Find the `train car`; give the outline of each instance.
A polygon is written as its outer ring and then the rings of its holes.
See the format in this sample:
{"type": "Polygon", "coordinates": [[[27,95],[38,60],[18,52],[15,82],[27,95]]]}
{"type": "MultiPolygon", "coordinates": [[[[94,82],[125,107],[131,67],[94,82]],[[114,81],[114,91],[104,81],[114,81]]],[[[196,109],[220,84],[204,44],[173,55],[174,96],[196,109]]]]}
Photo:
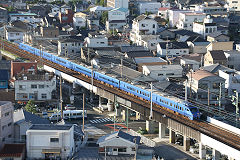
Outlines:
{"type": "Polygon", "coordinates": [[[19,46],[20,49],[27,51],[35,55],[40,56],[40,53],[39,55],[40,51],[40,50],[36,48],[35,48],[23,43],[20,43],[19,46]]]}
{"type": "Polygon", "coordinates": [[[50,61],[52,61],[52,54],[45,52],[43,52],[42,55],[42,57],[50,61]]]}
{"type": "Polygon", "coordinates": [[[119,82],[121,82],[117,79],[103,74],[98,72],[94,72],[94,78],[98,80],[102,81],[111,85],[115,87],[119,88],[119,82]]]}
{"type": "Polygon", "coordinates": [[[85,67],[75,63],[71,63],[73,64],[73,70],[77,71],[78,72],[82,73],[90,77],[92,77],[92,73],[91,69],[89,69],[85,67]]]}
{"type": "MultiPolygon", "coordinates": [[[[63,111],[63,119],[79,119],[83,118],[83,110],[67,110],[63,111]]],[[[50,121],[56,121],[61,119],[61,112],[57,112],[59,113],[53,113],[49,118],[50,121]]],[[[84,118],[87,118],[87,112],[85,109],[84,114],[84,118]]]]}
{"type": "Polygon", "coordinates": [[[52,56],[52,62],[56,63],[65,67],[70,68],[68,69],[73,69],[73,67],[72,62],[60,57],[53,55],[52,56]]]}
{"type": "Polygon", "coordinates": [[[151,92],[143,89],[130,84],[122,81],[120,81],[120,89],[133,94],[139,97],[142,97],[143,99],[150,100],[151,93],[149,93],[151,92]]]}

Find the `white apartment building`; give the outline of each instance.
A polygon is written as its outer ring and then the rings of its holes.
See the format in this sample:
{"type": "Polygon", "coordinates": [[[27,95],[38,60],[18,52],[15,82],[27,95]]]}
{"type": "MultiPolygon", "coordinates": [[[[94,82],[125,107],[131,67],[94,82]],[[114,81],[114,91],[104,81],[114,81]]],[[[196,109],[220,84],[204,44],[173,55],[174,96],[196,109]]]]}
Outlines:
{"type": "Polygon", "coordinates": [[[138,7],[139,9],[139,13],[141,14],[145,14],[147,12],[153,13],[154,14],[158,12],[158,9],[162,7],[162,4],[159,2],[141,2],[143,3],[139,3],[138,7]]]}
{"type": "Polygon", "coordinates": [[[144,65],[142,66],[143,72],[143,74],[157,80],[161,80],[165,79],[169,77],[182,77],[183,68],[179,65],[155,65],[151,66],[147,65],[148,66],[144,65]]]}
{"type": "Polygon", "coordinates": [[[8,41],[13,42],[23,42],[23,38],[25,33],[24,31],[18,28],[14,27],[6,27],[5,30],[5,36],[8,41]]]}
{"type": "Polygon", "coordinates": [[[75,29],[79,29],[83,27],[86,27],[86,19],[87,15],[81,12],[78,12],[74,14],[73,19],[73,26],[75,29]]]}
{"type": "Polygon", "coordinates": [[[30,127],[26,132],[27,140],[26,146],[27,150],[27,158],[32,159],[46,159],[53,158],[70,159],[73,155],[75,151],[74,134],[74,126],[72,125],[63,125],[43,124],[44,125],[39,124],[35,124],[30,127]]]}
{"type": "Polygon", "coordinates": [[[0,101],[0,133],[0,147],[2,147],[4,143],[6,143],[13,142],[11,141],[14,136],[13,133],[14,133],[13,128],[14,130],[13,121],[13,116],[14,108],[11,102],[5,101],[0,101]]]}
{"type": "Polygon", "coordinates": [[[240,11],[240,1],[238,0],[226,0],[227,4],[225,7],[230,11],[240,11]]]}
{"type": "Polygon", "coordinates": [[[87,47],[91,47],[93,48],[97,47],[95,48],[100,47],[107,47],[108,45],[108,38],[104,35],[89,35],[89,36],[85,38],[84,42],[84,46],[87,47]]]}
{"type": "Polygon", "coordinates": [[[16,79],[14,84],[15,88],[15,100],[18,101],[26,101],[31,100],[44,101],[51,100],[52,98],[52,93],[56,88],[56,77],[52,74],[49,75],[48,73],[41,75],[43,74],[32,74],[28,73],[20,76],[16,76],[16,79]]]}
{"type": "Polygon", "coordinates": [[[191,10],[187,10],[173,9],[169,9],[167,13],[169,18],[169,23],[170,27],[175,27],[177,25],[179,18],[179,14],[182,13],[188,13],[193,12],[191,10]]]}
{"type": "Polygon", "coordinates": [[[227,59],[227,67],[238,70],[240,70],[240,62],[239,64],[240,60],[240,51],[234,50],[230,50],[232,51],[224,51],[224,53],[227,59]]]}
{"type": "Polygon", "coordinates": [[[58,55],[63,56],[71,57],[77,54],[78,51],[80,54],[80,50],[82,46],[82,41],[77,39],[69,38],[65,39],[58,40],[58,55]]]}
{"type": "Polygon", "coordinates": [[[217,25],[215,23],[211,23],[213,22],[212,18],[211,20],[210,17],[208,17],[204,19],[204,22],[193,22],[193,32],[195,32],[204,36],[205,39],[209,34],[210,34],[217,31],[217,25]]]}
{"type": "Polygon", "coordinates": [[[133,20],[132,29],[132,31],[130,33],[130,40],[134,42],[135,43],[140,40],[140,35],[155,35],[157,31],[158,26],[156,21],[155,20],[150,18],[145,15],[141,15],[137,17],[133,20]]]}
{"type": "Polygon", "coordinates": [[[118,8],[124,8],[128,9],[129,6],[128,1],[129,0],[107,0],[107,7],[118,8]]]}
{"type": "Polygon", "coordinates": [[[204,20],[205,17],[206,19],[206,15],[205,13],[201,13],[191,12],[193,13],[189,12],[191,13],[180,13],[179,15],[179,19],[177,24],[177,28],[180,29],[184,29],[192,31],[193,29],[193,22],[203,22],[204,20]]]}
{"type": "Polygon", "coordinates": [[[137,45],[142,46],[147,49],[150,50],[157,50],[157,45],[159,42],[163,42],[162,38],[161,40],[159,36],[160,35],[140,35],[136,42],[137,45]]]}
{"type": "Polygon", "coordinates": [[[126,17],[127,17],[129,13],[128,9],[124,8],[115,8],[115,9],[108,11],[108,22],[107,20],[106,25],[107,31],[108,31],[112,29],[123,29],[123,25],[124,27],[127,23],[127,21],[126,17]]]}
{"type": "Polygon", "coordinates": [[[101,16],[103,12],[112,10],[114,7],[108,7],[97,6],[90,8],[90,13],[97,15],[99,18],[101,16]]]}
{"type": "Polygon", "coordinates": [[[197,12],[201,12],[205,13],[209,15],[226,15],[227,13],[227,9],[224,7],[220,5],[215,3],[213,4],[206,2],[204,3],[206,4],[199,5],[195,5],[195,11],[197,12]]]}

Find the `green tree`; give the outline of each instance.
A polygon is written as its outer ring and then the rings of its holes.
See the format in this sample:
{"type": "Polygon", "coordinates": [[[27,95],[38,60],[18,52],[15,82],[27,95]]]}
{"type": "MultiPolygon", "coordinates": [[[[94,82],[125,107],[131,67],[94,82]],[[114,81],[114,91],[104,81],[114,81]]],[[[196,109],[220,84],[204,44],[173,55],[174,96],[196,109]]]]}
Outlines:
{"type": "Polygon", "coordinates": [[[106,7],[105,0],[96,0],[96,5],[99,5],[104,7],[105,5],[106,7]]]}
{"type": "Polygon", "coordinates": [[[35,102],[31,100],[30,99],[24,109],[27,111],[32,113],[36,113],[37,111],[37,109],[34,103],[35,102]]]}
{"type": "Polygon", "coordinates": [[[100,20],[102,24],[105,24],[108,19],[108,11],[104,11],[102,14],[101,19],[100,20]]]}

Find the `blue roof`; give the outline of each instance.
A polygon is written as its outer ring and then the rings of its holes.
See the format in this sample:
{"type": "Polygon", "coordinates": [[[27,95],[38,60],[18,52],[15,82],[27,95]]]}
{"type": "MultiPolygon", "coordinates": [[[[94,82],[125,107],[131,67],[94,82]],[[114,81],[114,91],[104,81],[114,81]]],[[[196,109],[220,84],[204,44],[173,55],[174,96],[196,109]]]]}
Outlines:
{"type": "Polygon", "coordinates": [[[117,11],[126,12],[124,13],[128,12],[128,9],[126,8],[116,8],[111,10],[112,11],[117,11]]]}
{"type": "Polygon", "coordinates": [[[141,137],[137,136],[133,136],[120,130],[112,133],[99,138],[97,142],[97,144],[98,144],[105,141],[116,137],[120,137],[133,143],[135,143],[135,138],[136,140],[136,144],[140,144],[140,141],[141,137]]]}
{"type": "Polygon", "coordinates": [[[0,70],[0,80],[8,80],[8,70],[0,70]]]}

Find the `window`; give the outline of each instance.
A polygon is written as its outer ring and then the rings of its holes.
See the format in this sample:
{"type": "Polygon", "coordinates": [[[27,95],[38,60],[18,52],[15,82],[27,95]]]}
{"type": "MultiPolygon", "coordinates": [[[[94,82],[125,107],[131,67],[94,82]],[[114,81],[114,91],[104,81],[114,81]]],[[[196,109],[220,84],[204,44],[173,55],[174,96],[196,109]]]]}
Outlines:
{"type": "Polygon", "coordinates": [[[104,44],[106,42],[101,42],[99,43],[104,44]]]}
{"type": "Polygon", "coordinates": [[[232,3],[238,3],[238,1],[232,1],[232,3]]]}
{"type": "Polygon", "coordinates": [[[59,142],[59,138],[50,138],[50,142],[59,142]]]}
{"type": "Polygon", "coordinates": [[[10,112],[6,112],[5,115],[5,116],[9,116],[10,112]]]}
{"type": "Polygon", "coordinates": [[[153,28],[155,28],[155,24],[153,24],[153,28]]]}
{"type": "Polygon", "coordinates": [[[72,50],[72,53],[74,53],[74,50],[72,50]]]}
{"type": "Polygon", "coordinates": [[[118,152],[126,152],[126,148],[118,148],[118,152]]]}
{"type": "Polygon", "coordinates": [[[5,81],[0,81],[0,86],[6,86],[7,84],[7,82],[5,81]]]}
{"type": "Polygon", "coordinates": [[[44,85],[39,85],[39,88],[44,88],[44,85]]]}
{"type": "Polygon", "coordinates": [[[208,88],[208,84],[204,83],[200,84],[199,83],[199,88],[203,89],[207,89],[208,88]]]}
{"type": "Polygon", "coordinates": [[[220,83],[213,83],[213,87],[211,88],[215,89],[219,89],[220,87],[220,83]]]}
{"type": "Polygon", "coordinates": [[[174,75],[174,73],[166,73],[166,76],[174,75]]]}
{"type": "Polygon", "coordinates": [[[37,88],[37,85],[31,85],[31,88],[37,88]]]}
{"type": "Polygon", "coordinates": [[[8,126],[11,126],[12,125],[11,121],[9,124],[8,122],[8,126]]]}
{"type": "Polygon", "coordinates": [[[135,147],[132,147],[132,151],[136,151],[135,147]]]}
{"type": "Polygon", "coordinates": [[[11,133],[9,136],[8,134],[8,138],[11,138],[12,137],[11,133]]]}
{"type": "Polygon", "coordinates": [[[43,94],[41,95],[42,99],[46,99],[47,98],[47,94],[43,94]]]}

